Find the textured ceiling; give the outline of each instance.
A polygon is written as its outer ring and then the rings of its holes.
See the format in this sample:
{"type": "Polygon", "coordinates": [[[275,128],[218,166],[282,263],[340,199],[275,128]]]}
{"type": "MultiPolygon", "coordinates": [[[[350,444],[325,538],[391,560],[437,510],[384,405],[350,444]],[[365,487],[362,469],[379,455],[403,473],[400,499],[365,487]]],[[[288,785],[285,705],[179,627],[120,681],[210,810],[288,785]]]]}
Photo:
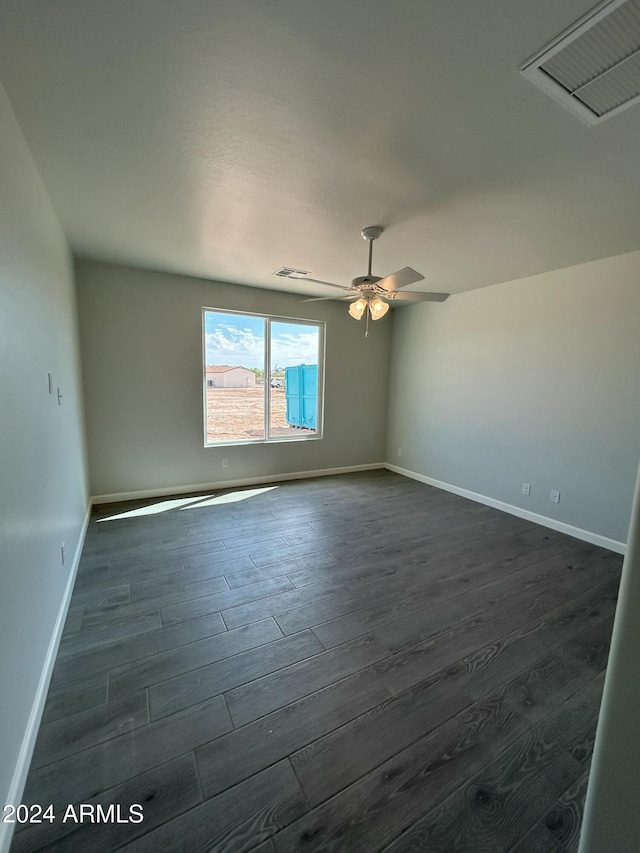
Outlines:
{"type": "Polygon", "coordinates": [[[375,247],[374,272],[383,275],[407,264],[423,272],[430,289],[458,292],[640,248],[640,107],[635,107],[596,128],[587,127],[517,73],[524,61],[593,6],[593,0],[392,0],[3,0],[0,9],[0,76],[74,251],[79,255],[266,287],[322,294],[325,288],[272,277],[283,264],[310,270],[314,277],[344,283],[366,271],[366,246],[358,233],[364,225],[381,224],[387,229],[375,247]]]}

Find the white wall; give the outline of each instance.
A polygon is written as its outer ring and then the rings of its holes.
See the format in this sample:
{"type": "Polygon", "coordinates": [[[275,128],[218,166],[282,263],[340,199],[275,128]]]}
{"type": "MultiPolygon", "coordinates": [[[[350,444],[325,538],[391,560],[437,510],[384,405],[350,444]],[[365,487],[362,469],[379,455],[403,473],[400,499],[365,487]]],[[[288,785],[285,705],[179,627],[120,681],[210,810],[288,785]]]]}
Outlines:
{"type": "Polygon", "coordinates": [[[525,279],[457,295],[440,305],[423,305],[398,310],[394,319],[387,449],[387,461],[425,476],[510,504],[619,542],[625,542],[640,450],[640,251],[525,279]],[[561,502],[557,506],[549,502],[550,489],[561,490],[561,502]],[[531,483],[531,496],[521,495],[522,482],[531,483]]]}
{"type": "Polygon", "coordinates": [[[344,304],[331,302],[301,304],[301,296],[85,260],[76,263],[92,496],[102,496],[150,490],[171,490],[204,484],[382,462],[384,457],[390,336],[390,322],[372,323],[368,340],[364,338],[364,323],[351,320],[344,304]],[[324,438],[320,440],[204,448],[202,401],[202,310],[204,306],[326,321],[326,348],[324,438]],[[222,457],[228,458],[228,469],[221,469],[222,457]],[[148,382],[153,374],[159,381],[148,382]]]}
{"type": "MultiPolygon", "coordinates": [[[[0,369],[2,400],[0,406],[0,663],[0,806],[20,795],[38,716],[38,690],[47,686],[41,680],[54,631],[80,539],[88,501],[84,448],[76,312],[72,263],[69,249],[3,90],[0,85],[0,369]],[[58,406],[57,395],[48,393],[47,372],[62,391],[62,406],[58,406]],[[61,543],[66,542],[66,565],[61,565],[61,543]]],[[[8,824],[0,828],[0,851],[7,842],[8,824]]]]}

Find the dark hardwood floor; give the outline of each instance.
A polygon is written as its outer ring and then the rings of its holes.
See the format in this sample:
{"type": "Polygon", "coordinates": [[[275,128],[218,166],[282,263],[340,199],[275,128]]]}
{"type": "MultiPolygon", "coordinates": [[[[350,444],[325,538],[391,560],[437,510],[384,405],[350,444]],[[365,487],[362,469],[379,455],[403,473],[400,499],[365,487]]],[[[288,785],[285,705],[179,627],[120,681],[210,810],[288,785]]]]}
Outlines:
{"type": "Polygon", "coordinates": [[[103,506],[93,513],[23,801],[55,806],[55,822],[20,827],[11,853],[41,850],[141,853],[256,850],[265,853],[297,851],[527,853],[576,850],[622,561],[619,555],[385,471],[375,471],[219,494],[214,501],[201,498],[103,506]],[[62,819],[69,804],[120,806],[120,821],[127,821],[131,803],[143,806],[143,822],[87,822],[62,819]],[[122,513],[156,504],[163,512],[122,517],[122,513]]]}

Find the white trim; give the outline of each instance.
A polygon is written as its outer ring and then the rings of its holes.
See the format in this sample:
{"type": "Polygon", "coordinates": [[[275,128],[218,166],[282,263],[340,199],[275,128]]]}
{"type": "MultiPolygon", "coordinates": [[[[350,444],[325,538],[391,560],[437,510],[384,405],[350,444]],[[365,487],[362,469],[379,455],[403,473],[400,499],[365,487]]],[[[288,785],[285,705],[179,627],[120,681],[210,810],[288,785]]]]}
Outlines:
{"type": "Polygon", "coordinates": [[[218,481],[180,486],[167,486],[159,488],[93,496],[91,499],[92,505],[147,498],[223,489],[277,482],[334,475],[386,468],[384,462],[358,465],[272,475],[251,477],[242,479],[218,481]]]}
{"type": "Polygon", "coordinates": [[[453,485],[432,478],[386,462],[385,466],[388,470],[435,487],[458,495],[568,535],[621,554],[626,554],[626,544],[618,541],[530,511],[514,505],[453,485]]]}
{"type": "MultiPolygon", "coordinates": [[[[38,686],[27,724],[20,751],[7,797],[7,803],[16,805],[20,803],[26,782],[30,764],[37,737],[58,650],[74,586],[91,512],[91,506],[89,502],[74,556],[73,561],[44,662],[38,686]]],[[[0,853],[9,853],[15,824],[0,823],[0,853]]]]}

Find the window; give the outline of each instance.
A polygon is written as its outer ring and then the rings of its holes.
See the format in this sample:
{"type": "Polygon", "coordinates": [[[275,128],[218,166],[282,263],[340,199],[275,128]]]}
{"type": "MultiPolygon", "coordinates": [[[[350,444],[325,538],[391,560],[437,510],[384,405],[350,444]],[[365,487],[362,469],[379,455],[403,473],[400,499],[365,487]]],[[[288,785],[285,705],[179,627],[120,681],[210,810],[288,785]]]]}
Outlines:
{"type": "Polygon", "coordinates": [[[322,425],[322,400],[324,345],[324,323],[210,309],[203,309],[205,446],[226,443],[278,441],[320,438],[322,425]]]}

